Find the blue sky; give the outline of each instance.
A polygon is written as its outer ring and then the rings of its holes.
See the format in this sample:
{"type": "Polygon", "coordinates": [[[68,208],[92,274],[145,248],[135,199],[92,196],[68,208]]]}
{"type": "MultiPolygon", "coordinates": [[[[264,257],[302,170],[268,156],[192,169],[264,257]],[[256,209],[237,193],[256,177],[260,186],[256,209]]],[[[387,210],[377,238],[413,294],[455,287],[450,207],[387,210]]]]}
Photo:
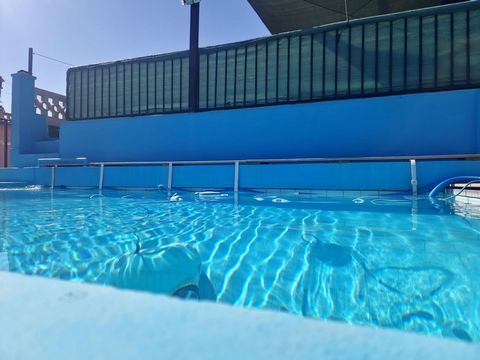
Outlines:
{"type": "MultiPolygon", "coordinates": [[[[65,61],[75,65],[81,65],[188,49],[189,36],[189,8],[180,5],[180,0],[67,0],[0,0],[0,74],[6,81],[2,99],[3,106],[9,111],[11,99],[11,74],[21,69],[26,69],[28,48],[33,47],[35,52],[65,61]]],[[[205,46],[238,41],[268,35],[268,31],[246,0],[203,0],[201,6],[200,46],[205,46]]],[[[67,66],[34,56],[34,74],[37,78],[37,87],[65,94],[65,78],[67,66]]]]}

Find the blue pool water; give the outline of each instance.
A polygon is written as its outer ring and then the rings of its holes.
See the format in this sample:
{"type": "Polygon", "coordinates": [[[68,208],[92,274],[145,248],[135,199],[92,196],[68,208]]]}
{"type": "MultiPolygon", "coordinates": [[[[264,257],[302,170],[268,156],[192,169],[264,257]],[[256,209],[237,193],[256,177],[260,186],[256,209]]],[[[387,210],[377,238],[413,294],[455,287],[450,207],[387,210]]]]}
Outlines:
{"type": "Polygon", "coordinates": [[[55,191],[31,189],[0,191],[0,270],[71,280],[113,285],[111,274],[113,268],[139,250],[153,254],[167,245],[182,244],[200,257],[202,274],[208,280],[209,292],[217,301],[245,307],[272,309],[313,318],[337,320],[355,324],[393,328],[480,342],[480,207],[474,204],[437,202],[400,195],[346,195],[339,193],[240,193],[236,198],[232,193],[210,194],[180,193],[170,197],[165,191],[136,192],[108,191],[60,190],[55,191]]]}

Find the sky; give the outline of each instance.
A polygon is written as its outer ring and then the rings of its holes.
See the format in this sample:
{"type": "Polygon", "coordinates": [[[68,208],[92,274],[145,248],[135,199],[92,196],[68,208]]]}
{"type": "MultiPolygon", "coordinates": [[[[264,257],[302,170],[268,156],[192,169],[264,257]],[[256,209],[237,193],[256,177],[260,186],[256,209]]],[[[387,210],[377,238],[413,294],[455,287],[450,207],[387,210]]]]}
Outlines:
{"type": "MultiPolygon", "coordinates": [[[[144,56],[188,49],[190,9],[186,6],[181,6],[181,0],[0,0],[0,75],[6,80],[1,100],[6,110],[10,111],[11,97],[11,75],[19,70],[27,70],[28,48],[33,47],[36,53],[55,58],[74,65],[82,65],[144,56]]],[[[200,47],[239,41],[269,35],[267,29],[246,0],[202,0],[200,14],[200,47]]],[[[68,66],[48,60],[35,55],[33,71],[37,79],[36,86],[54,92],[65,94],[66,83],[65,79],[68,66]]]]}

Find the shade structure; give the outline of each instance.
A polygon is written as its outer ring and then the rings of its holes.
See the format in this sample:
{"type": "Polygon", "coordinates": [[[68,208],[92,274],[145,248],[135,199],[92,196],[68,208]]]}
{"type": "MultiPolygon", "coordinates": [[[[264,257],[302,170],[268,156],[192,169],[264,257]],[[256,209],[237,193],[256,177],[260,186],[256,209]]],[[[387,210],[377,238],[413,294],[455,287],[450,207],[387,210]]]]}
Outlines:
{"type": "MultiPolygon", "coordinates": [[[[346,20],[345,7],[345,0],[248,0],[252,7],[257,13],[271,33],[274,34],[301,29],[304,29],[326,24],[346,20]]],[[[355,0],[347,0],[346,3],[350,20],[360,18],[414,9],[465,1],[463,0],[355,0]]]]}

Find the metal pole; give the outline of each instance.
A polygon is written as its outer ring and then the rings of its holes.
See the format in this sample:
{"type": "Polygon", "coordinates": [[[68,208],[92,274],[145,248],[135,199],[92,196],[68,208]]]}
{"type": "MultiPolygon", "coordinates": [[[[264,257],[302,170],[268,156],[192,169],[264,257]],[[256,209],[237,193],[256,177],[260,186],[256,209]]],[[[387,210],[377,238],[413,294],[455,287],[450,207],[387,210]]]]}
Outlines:
{"type": "Polygon", "coordinates": [[[189,110],[193,112],[198,111],[198,103],[199,81],[199,14],[200,4],[196,3],[191,5],[190,34],[189,68],[189,110]]]}
{"type": "Polygon", "coordinates": [[[348,8],[347,0],[344,0],[344,3],[345,13],[347,23],[349,21],[348,8]]]}
{"type": "Polygon", "coordinates": [[[5,118],[4,123],[4,167],[7,168],[8,166],[8,122],[5,118]]]}
{"type": "Polygon", "coordinates": [[[414,159],[410,160],[411,170],[411,178],[412,194],[413,196],[417,196],[418,192],[418,183],[417,176],[416,161],[417,160],[414,159]]]}
{"type": "Polygon", "coordinates": [[[103,190],[104,176],[104,166],[103,162],[100,166],[99,184],[99,189],[100,191],[103,190]]]}
{"type": "Polygon", "coordinates": [[[33,48],[29,48],[28,59],[28,72],[31,76],[33,73],[33,48]]]}

